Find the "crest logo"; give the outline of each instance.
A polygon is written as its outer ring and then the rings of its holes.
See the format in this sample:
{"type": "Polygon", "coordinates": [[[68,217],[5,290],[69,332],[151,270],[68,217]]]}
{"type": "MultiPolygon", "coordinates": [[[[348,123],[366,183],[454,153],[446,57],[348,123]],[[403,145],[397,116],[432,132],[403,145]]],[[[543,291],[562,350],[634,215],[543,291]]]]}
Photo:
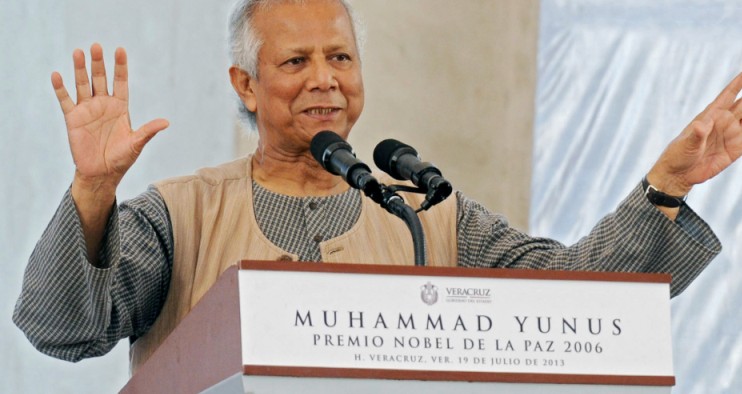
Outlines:
{"type": "Polygon", "coordinates": [[[432,305],[436,303],[438,299],[438,292],[437,287],[430,282],[429,282],[422,286],[421,287],[421,297],[422,301],[428,305],[432,305]]]}

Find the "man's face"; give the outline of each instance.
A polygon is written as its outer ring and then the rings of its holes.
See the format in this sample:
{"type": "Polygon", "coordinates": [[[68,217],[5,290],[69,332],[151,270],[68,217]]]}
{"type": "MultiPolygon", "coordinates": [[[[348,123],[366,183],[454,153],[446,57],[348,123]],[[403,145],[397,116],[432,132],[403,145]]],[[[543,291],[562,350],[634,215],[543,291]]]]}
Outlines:
{"type": "Polygon", "coordinates": [[[356,47],[350,19],[345,9],[339,2],[332,0],[311,0],[300,4],[289,2],[275,5],[256,14],[253,21],[257,33],[264,42],[259,52],[258,77],[250,81],[250,88],[253,93],[246,101],[247,108],[257,113],[258,130],[263,144],[292,153],[305,153],[312,137],[321,130],[332,130],[346,138],[362,111],[364,100],[364,94],[359,55],[356,47]]]}

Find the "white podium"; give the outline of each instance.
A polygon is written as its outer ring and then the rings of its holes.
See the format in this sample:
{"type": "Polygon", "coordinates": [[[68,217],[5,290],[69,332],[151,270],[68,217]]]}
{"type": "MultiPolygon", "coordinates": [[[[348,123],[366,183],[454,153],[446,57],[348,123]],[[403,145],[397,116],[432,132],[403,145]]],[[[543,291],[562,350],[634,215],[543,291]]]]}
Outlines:
{"type": "Polygon", "coordinates": [[[541,271],[245,261],[225,271],[217,282],[146,363],[138,370],[121,392],[301,393],[416,393],[544,393],[669,393],[674,383],[670,334],[669,275],[649,274],[541,271]]]}

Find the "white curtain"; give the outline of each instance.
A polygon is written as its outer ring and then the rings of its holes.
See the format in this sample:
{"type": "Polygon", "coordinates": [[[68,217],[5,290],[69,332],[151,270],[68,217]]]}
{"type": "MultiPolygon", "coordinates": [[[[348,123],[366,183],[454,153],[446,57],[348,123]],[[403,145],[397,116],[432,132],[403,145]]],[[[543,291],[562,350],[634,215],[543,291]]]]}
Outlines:
{"type": "MultiPolygon", "coordinates": [[[[122,200],[141,192],[151,180],[192,172],[196,168],[225,161],[232,157],[233,131],[233,97],[228,84],[225,35],[226,17],[231,0],[210,1],[14,0],[0,6],[0,55],[2,130],[0,134],[0,166],[2,219],[0,223],[0,365],[0,392],[114,393],[128,380],[126,340],[106,357],[70,364],[37,353],[10,320],[26,260],[71,180],[73,168],[66,141],[63,120],[49,82],[50,72],[59,69],[69,86],[72,79],[71,49],[102,42],[109,64],[115,46],[125,46],[129,52],[132,120],[136,126],[157,116],[171,119],[171,128],[153,140],[122,185],[119,196],[122,200]]],[[[670,139],[742,68],[742,7],[738,1],[567,1],[543,0],[532,200],[531,232],[570,242],[585,233],[635,185],[670,139]]],[[[675,360],[678,393],[742,392],[742,336],[738,335],[741,319],[735,312],[742,303],[742,288],[740,284],[742,196],[742,165],[738,164],[726,174],[694,190],[688,203],[710,223],[725,244],[723,253],[673,305],[675,360]]]]}
{"type": "MultiPolygon", "coordinates": [[[[742,68],[742,3],[738,1],[683,0],[663,1],[542,0],[539,45],[538,83],[534,137],[532,193],[530,232],[570,243],[585,235],[600,218],[612,210],[642,178],[668,143],[703,109],[742,68]]],[[[722,175],[693,189],[688,204],[712,226],[724,245],[722,253],[687,290],[672,302],[674,364],[677,381],[673,393],[715,393],[742,392],[742,313],[742,241],[742,163],[737,163],[722,175]]]]}
{"type": "Polygon", "coordinates": [[[111,0],[13,0],[2,2],[0,8],[0,98],[1,129],[0,134],[0,178],[2,185],[0,192],[0,262],[0,393],[114,393],[128,381],[128,344],[125,339],[107,356],[74,364],[51,358],[36,351],[11,321],[13,307],[20,290],[22,275],[28,257],[71,181],[74,169],[67,141],[63,118],[50,83],[51,71],[61,72],[71,95],[75,95],[71,52],[78,47],[87,51],[93,42],[101,42],[107,65],[112,66],[116,46],[126,47],[129,56],[130,108],[134,128],[158,116],[171,120],[171,127],[152,140],[120,186],[118,196],[121,200],[133,197],[146,189],[148,183],[167,177],[191,173],[196,168],[227,161],[233,157],[234,125],[234,102],[227,72],[226,18],[233,0],[196,2],[133,0],[124,2],[111,0]]]}

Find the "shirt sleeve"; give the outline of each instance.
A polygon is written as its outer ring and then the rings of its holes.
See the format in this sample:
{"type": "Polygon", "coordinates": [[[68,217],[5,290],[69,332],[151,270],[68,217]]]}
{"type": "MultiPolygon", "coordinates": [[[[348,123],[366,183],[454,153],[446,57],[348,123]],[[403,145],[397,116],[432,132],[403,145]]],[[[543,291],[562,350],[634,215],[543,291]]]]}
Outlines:
{"type": "Polygon", "coordinates": [[[89,263],[85,241],[75,204],[68,189],[55,214],[32,253],[24,275],[22,290],[15,307],[13,320],[38,350],[51,356],[70,361],[102,355],[111,350],[121,338],[140,336],[152,325],[164,303],[170,281],[173,250],[171,225],[167,209],[160,195],[153,187],[143,194],[114,208],[107,225],[100,255],[100,269],[89,263]]]}
{"type": "Polygon", "coordinates": [[[535,269],[668,273],[672,275],[671,292],[672,296],[679,294],[689,285],[721,250],[721,244],[707,224],[685,204],[675,221],[670,220],[646,200],[638,184],[613,213],[601,219],[588,235],[569,247],[551,239],[532,237],[511,227],[503,216],[491,213],[479,204],[458,193],[457,239],[460,266],[535,269]]]}

